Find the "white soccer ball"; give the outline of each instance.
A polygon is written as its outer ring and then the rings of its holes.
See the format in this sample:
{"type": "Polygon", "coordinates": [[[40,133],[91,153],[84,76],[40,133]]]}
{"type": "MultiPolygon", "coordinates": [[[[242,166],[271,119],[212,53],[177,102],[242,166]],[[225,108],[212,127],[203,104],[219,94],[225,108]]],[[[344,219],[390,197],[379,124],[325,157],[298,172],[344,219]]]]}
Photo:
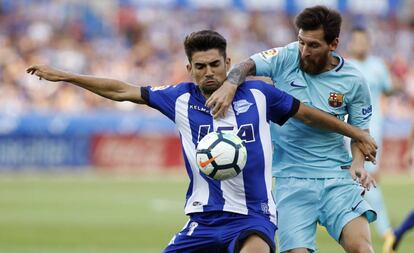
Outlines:
{"type": "Polygon", "coordinates": [[[211,132],[201,139],[197,146],[196,157],[197,164],[200,171],[210,177],[217,180],[224,180],[232,178],[238,175],[242,171],[245,166],[247,158],[247,151],[244,142],[235,134],[228,132],[211,132]]]}

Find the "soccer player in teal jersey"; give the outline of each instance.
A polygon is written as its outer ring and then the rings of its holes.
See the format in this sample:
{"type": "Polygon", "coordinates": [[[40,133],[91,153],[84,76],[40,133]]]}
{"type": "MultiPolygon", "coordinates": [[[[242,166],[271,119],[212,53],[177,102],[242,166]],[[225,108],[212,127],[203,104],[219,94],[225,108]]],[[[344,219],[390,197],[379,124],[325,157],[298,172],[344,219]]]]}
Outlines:
{"type": "MultiPolygon", "coordinates": [[[[370,133],[376,141],[379,148],[378,150],[377,157],[381,156],[383,117],[380,106],[382,95],[390,95],[392,91],[392,84],[388,69],[382,59],[369,54],[370,46],[370,40],[367,31],[361,27],[357,27],[352,30],[351,37],[348,47],[351,59],[350,60],[358,69],[364,77],[370,89],[372,108],[372,115],[370,125],[370,133]]],[[[365,197],[377,213],[377,221],[375,222],[377,233],[384,239],[388,236],[392,236],[391,226],[380,187],[377,186],[366,193],[365,197]]],[[[377,164],[367,163],[365,165],[378,184],[379,178],[379,173],[377,164]]]]}
{"type": "MultiPolygon", "coordinates": [[[[314,252],[316,248],[315,242],[317,223],[325,226],[330,235],[348,252],[373,252],[369,224],[376,219],[376,214],[362,196],[365,191],[363,187],[368,189],[373,181],[364,168],[364,154],[356,148],[356,142],[351,142],[352,159],[349,155],[343,137],[337,134],[310,128],[291,118],[283,127],[272,126],[274,151],[273,175],[277,178],[273,194],[277,203],[279,251],[284,252],[314,252]]],[[[351,64],[335,53],[339,40],[341,17],[339,13],[323,6],[317,6],[303,10],[298,16],[295,23],[298,29],[298,40],[284,47],[275,48],[253,55],[247,60],[235,66],[229,73],[226,81],[207,101],[207,106],[211,107],[216,117],[222,116],[230,103],[235,91],[247,75],[268,76],[278,88],[287,92],[308,105],[325,111],[343,120],[348,114],[348,123],[368,131],[372,108],[368,87],[361,73],[351,64]]]]}

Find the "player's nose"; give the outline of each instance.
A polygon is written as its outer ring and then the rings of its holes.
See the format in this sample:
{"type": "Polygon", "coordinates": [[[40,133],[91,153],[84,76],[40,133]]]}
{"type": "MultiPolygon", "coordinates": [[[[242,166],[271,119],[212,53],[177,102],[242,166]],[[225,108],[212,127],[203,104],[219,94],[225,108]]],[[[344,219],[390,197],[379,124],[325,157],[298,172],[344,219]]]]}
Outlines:
{"type": "Polygon", "coordinates": [[[311,54],[310,53],[309,46],[308,48],[305,44],[305,46],[303,46],[301,54],[302,58],[307,57],[311,54]]]}
{"type": "Polygon", "coordinates": [[[214,73],[211,67],[209,66],[207,66],[205,76],[213,76],[214,74],[214,73]]]}

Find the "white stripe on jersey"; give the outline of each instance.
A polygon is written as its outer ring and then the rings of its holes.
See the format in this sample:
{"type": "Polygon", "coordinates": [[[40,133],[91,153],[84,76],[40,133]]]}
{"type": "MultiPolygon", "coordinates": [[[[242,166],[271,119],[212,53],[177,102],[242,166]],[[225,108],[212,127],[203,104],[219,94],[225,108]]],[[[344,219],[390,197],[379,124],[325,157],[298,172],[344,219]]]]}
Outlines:
{"type": "MultiPolygon", "coordinates": [[[[245,191],[243,176],[243,171],[239,175],[234,178],[227,180],[221,181],[221,188],[225,202],[223,207],[223,211],[234,212],[244,214],[248,214],[248,210],[246,202],[245,191]]],[[[238,126],[232,105],[228,110],[225,118],[219,118],[213,120],[213,127],[215,131],[221,126],[237,126],[231,131],[236,134],[238,129],[238,126]]]]}
{"type": "Polygon", "coordinates": [[[259,132],[261,143],[263,148],[265,168],[265,173],[264,177],[265,179],[266,189],[268,193],[268,199],[269,211],[271,215],[271,221],[276,224],[276,217],[273,215],[276,214],[276,206],[271,192],[272,188],[272,159],[273,151],[271,139],[271,135],[269,130],[270,126],[267,120],[266,115],[267,115],[266,108],[267,108],[265,95],[259,90],[255,89],[250,89],[255,99],[258,110],[259,120],[259,132]]]}
{"type": "Polygon", "coordinates": [[[188,109],[189,107],[188,103],[190,98],[190,93],[186,93],[177,98],[175,105],[175,120],[177,127],[180,132],[183,146],[184,153],[187,158],[192,171],[193,177],[193,184],[192,195],[188,199],[184,210],[186,214],[196,212],[203,212],[203,204],[208,204],[209,194],[209,190],[208,183],[202,178],[198,169],[196,165],[195,145],[192,141],[192,134],[189,121],[188,109]],[[198,201],[201,205],[193,205],[193,203],[197,203],[198,201]]]}

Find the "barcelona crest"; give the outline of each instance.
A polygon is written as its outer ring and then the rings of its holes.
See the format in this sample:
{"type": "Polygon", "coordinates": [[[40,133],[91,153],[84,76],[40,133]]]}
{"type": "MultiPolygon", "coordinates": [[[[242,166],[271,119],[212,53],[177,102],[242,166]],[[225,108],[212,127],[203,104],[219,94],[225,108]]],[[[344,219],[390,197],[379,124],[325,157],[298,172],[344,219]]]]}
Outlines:
{"type": "Polygon", "coordinates": [[[333,107],[338,107],[342,106],[344,98],[344,95],[339,93],[334,92],[330,92],[329,98],[328,101],[330,106],[333,107]]]}

